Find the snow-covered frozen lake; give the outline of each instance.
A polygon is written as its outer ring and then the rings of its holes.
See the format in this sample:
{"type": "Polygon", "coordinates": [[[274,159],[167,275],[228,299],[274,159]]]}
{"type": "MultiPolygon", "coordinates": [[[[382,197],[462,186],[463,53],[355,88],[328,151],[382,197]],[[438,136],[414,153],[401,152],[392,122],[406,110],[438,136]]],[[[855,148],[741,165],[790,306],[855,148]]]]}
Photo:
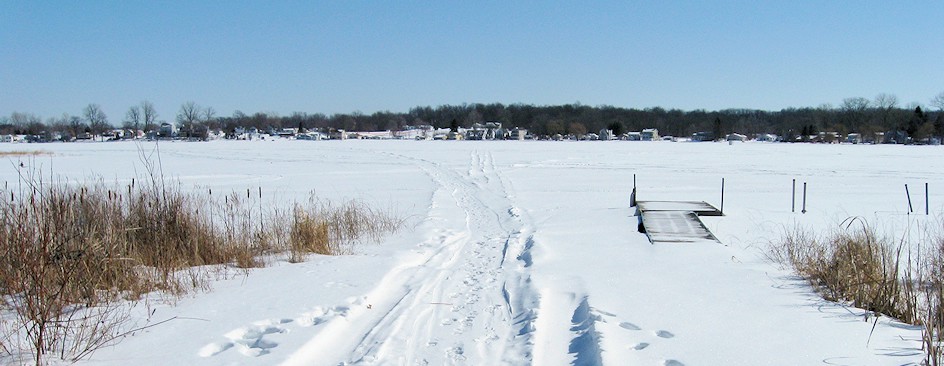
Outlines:
{"type": "MultiPolygon", "coordinates": [[[[179,318],[145,330],[97,353],[85,363],[92,365],[238,364],[333,365],[341,364],[446,365],[565,365],[809,365],[900,365],[921,361],[920,330],[881,317],[874,332],[859,310],[821,301],[804,283],[764,259],[766,248],[787,228],[799,225],[820,230],[832,229],[849,216],[863,217],[889,233],[940,220],[944,205],[944,162],[941,147],[741,143],[390,141],[281,141],[160,142],[160,166],[164,177],[179,180],[184,187],[222,192],[262,189],[264,197],[286,201],[307,199],[311,192],[331,200],[355,198],[408,217],[410,228],[379,243],[362,246],[354,256],[318,257],[301,264],[282,263],[214,283],[212,292],[190,295],[173,304],[151,303],[152,321],[179,318]],[[721,243],[653,245],[637,230],[634,210],[628,206],[635,176],[639,200],[698,200],[721,206],[721,179],[725,179],[724,216],[702,218],[721,243]],[[807,183],[807,213],[801,214],[802,183],[807,183]],[[914,213],[909,215],[904,185],[909,184],[914,213]],[[929,184],[929,216],[925,216],[925,183],[929,184]],[[792,183],[797,185],[795,213],[791,211],[792,183]]],[[[0,151],[41,149],[52,154],[0,163],[0,179],[15,185],[19,165],[75,181],[98,180],[124,182],[145,173],[140,153],[151,153],[154,144],[121,142],[0,146],[0,151]]]]}

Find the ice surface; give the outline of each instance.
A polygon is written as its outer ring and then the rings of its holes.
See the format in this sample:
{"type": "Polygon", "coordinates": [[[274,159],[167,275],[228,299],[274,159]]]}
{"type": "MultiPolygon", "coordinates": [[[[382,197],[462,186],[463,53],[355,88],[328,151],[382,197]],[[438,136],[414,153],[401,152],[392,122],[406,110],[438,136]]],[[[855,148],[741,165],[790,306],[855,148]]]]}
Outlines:
{"type": "MultiPolygon", "coordinates": [[[[358,198],[376,206],[395,209],[411,222],[409,229],[376,244],[364,245],[352,256],[320,257],[298,264],[281,263],[213,283],[213,291],[186,297],[173,304],[154,302],[138,310],[139,323],[179,318],[128,337],[118,345],[97,351],[85,365],[189,365],[484,364],[801,365],[832,363],[882,365],[916,364],[921,358],[918,330],[881,317],[874,332],[859,310],[820,300],[803,282],[764,260],[767,245],[793,224],[824,230],[851,216],[861,216],[890,231],[937,221],[944,206],[944,162],[937,147],[639,142],[312,141],[211,142],[206,143],[160,143],[160,162],[163,176],[179,180],[188,189],[212,189],[214,193],[261,188],[265,197],[281,201],[306,200],[311,191],[326,199],[358,198]],[[725,178],[725,217],[701,217],[722,244],[654,246],[639,232],[629,198],[635,173],[641,198],[652,200],[720,201],[721,178],[725,178]],[[923,214],[923,194],[914,191],[930,181],[931,216],[908,215],[903,184],[911,184],[914,204],[923,214]],[[806,214],[800,214],[802,192],[796,192],[796,212],[791,212],[792,180],[808,183],[806,214]]],[[[116,143],[1,145],[2,150],[43,149],[53,155],[21,160],[26,167],[66,177],[70,181],[100,180],[126,182],[143,172],[139,151],[153,149],[153,144],[116,143]]],[[[18,157],[0,169],[6,184],[17,184],[18,157]]]]}

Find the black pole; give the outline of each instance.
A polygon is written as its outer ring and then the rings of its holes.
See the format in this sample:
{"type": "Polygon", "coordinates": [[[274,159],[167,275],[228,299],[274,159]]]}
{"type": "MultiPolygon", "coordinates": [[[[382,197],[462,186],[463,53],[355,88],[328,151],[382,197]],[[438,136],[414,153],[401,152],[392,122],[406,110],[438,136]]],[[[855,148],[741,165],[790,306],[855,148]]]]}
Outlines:
{"type": "Polygon", "coordinates": [[[928,195],[929,189],[927,181],[925,184],[925,196],[926,200],[925,201],[926,211],[926,215],[929,215],[929,193],[928,195]]]}
{"type": "Polygon", "coordinates": [[[635,191],[636,188],[636,175],[634,172],[633,177],[633,187],[635,191]]]}
{"type": "Polygon", "coordinates": [[[791,212],[795,213],[795,209],[796,189],[796,181],[795,177],[792,181],[792,193],[791,212]]]}
{"type": "Polygon", "coordinates": [[[803,187],[802,208],[801,213],[805,214],[807,212],[806,208],[807,188],[807,183],[805,182],[804,181],[803,186],[803,187]]]}
{"type": "Polygon", "coordinates": [[[906,195],[907,197],[908,203],[908,207],[909,209],[908,214],[912,213],[913,212],[913,208],[911,200],[910,195],[909,189],[907,184],[905,184],[906,195]]]}

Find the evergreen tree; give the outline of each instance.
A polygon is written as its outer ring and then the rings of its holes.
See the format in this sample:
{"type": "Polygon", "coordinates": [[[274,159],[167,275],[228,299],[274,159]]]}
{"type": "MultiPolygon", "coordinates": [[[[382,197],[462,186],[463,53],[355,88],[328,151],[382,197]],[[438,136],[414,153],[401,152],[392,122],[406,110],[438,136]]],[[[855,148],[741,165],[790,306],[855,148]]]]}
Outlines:
{"type": "Polygon", "coordinates": [[[721,117],[716,117],[713,126],[712,134],[712,138],[715,140],[719,140],[724,138],[725,136],[724,135],[723,124],[720,118],[721,117]]]}
{"type": "Polygon", "coordinates": [[[607,128],[613,132],[614,136],[620,136],[624,133],[626,132],[626,128],[624,124],[621,122],[617,121],[617,122],[610,123],[607,128]]]}
{"type": "Polygon", "coordinates": [[[909,120],[905,130],[909,136],[914,136],[915,134],[922,125],[927,122],[927,116],[923,112],[920,106],[915,108],[912,116],[909,120]]]}

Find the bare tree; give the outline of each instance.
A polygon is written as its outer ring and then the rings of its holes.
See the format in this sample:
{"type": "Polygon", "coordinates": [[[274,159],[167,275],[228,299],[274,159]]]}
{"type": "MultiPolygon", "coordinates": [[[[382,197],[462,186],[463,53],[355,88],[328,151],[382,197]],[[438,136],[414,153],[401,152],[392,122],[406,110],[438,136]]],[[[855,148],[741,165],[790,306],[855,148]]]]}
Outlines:
{"type": "Polygon", "coordinates": [[[899,101],[896,95],[882,93],[877,95],[874,101],[874,105],[878,113],[882,126],[887,128],[889,126],[889,122],[894,112],[898,107],[899,101]]]}
{"type": "Polygon", "coordinates": [[[931,100],[931,105],[935,107],[940,111],[944,111],[944,92],[941,92],[933,98],[931,100]]]}
{"type": "Polygon", "coordinates": [[[141,108],[137,106],[131,106],[126,113],[125,117],[124,124],[126,128],[132,128],[135,134],[139,130],[142,116],[141,108]]]}
{"type": "Polygon", "coordinates": [[[207,107],[202,110],[201,118],[202,117],[202,122],[209,122],[215,119],[216,117],[216,112],[214,108],[212,107],[207,107]]]}
{"type": "Polygon", "coordinates": [[[98,135],[107,130],[111,127],[108,122],[106,114],[102,111],[100,105],[92,103],[88,105],[83,111],[83,115],[88,122],[91,133],[98,135]]]}
{"type": "Polygon", "coordinates": [[[31,113],[13,112],[8,120],[13,127],[14,133],[21,134],[35,134],[39,132],[43,129],[41,118],[31,113]]]}
{"type": "Polygon", "coordinates": [[[189,101],[181,105],[180,109],[176,117],[178,123],[182,130],[186,132],[187,137],[192,137],[194,130],[194,124],[200,121],[201,109],[195,102],[189,101]]]}
{"type": "Polygon", "coordinates": [[[842,114],[843,122],[849,127],[851,131],[858,131],[866,120],[870,103],[868,99],[860,97],[855,97],[851,98],[845,98],[840,108],[842,114]]]}
{"type": "Polygon", "coordinates": [[[141,102],[141,121],[143,122],[145,131],[149,131],[154,129],[158,115],[154,106],[151,102],[146,100],[141,102]]]}
{"type": "Polygon", "coordinates": [[[67,140],[70,133],[70,121],[72,117],[68,113],[64,113],[61,117],[57,118],[50,118],[48,124],[51,131],[59,135],[57,139],[63,140],[67,140]]]}
{"type": "Polygon", "coordinates": [[[77,137],[81,133],[88,127],[83,121],[81,117],[75,116],[70,116],[68,123],[73,138],[77,137]]]}
{"type": "Polygon", "coordinates": [[[202,124],[208,129],[217,129],[220,127],[216,116],[216,112],[214,108],[208,106],[203,109],[201,119],[202,124]]]}

